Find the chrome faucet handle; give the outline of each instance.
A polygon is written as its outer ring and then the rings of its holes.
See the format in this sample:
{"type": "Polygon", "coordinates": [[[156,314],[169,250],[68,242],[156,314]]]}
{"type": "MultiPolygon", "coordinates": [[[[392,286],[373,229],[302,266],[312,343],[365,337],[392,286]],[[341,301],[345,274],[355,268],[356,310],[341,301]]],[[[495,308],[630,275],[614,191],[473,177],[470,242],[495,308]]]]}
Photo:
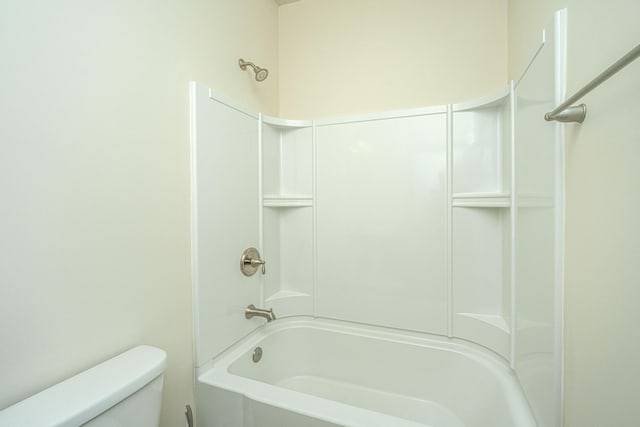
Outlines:
{"type": "Polygon", "coordinates": [[[265,261],[261,259],[260,254],[256,248],[251,247],[245,250],[241,256],[240,265],[241,272],[246,276],[250,276],[254,275],[257,270],[260,265],[262,274],[266,273],[265,261]]]}
{"type": "Polygon", "coordinates": [[[266,273],[265,261],[258,258],[259,259],[255,259],[245,260],[245,264],[249,262],[252,267],[256,267],[260,265],[261,265],[261,273],[264,274],[266,273]]]}

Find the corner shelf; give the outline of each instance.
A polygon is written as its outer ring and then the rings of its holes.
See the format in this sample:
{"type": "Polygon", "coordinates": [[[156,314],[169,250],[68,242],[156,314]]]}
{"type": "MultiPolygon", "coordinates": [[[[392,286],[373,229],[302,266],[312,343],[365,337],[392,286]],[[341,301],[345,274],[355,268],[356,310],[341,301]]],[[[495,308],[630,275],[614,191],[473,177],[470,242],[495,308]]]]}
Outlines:
{"type": "Polygon", "coordinates": [[[306,293],[294,291],[283,289],[270,296],[270,297],[265,300],[268,302],[272,302],[277,301],[281,299],[301,297],[308,297],[312,296],[306,293]]]}
{"type": "Polygon", "coordinates": [[[313,296],[306,293],[282,289],[264,300],[267,307],[271,307],[279,318],[301,315],[308,315],[313,312],[313,296]]]}
{"type": "Polygon", "coordinates": [[[462,316],[486,323],[494,328],[498,329],[507,334],[511,331],[509,326],[503,317],[499,315],[493,315],[473,313],[462,313],[455,313],[459,316],[462,316]]]}
{"type": "Polygon", "coordinates": [[[510,196],[508,193],[458,193],[452,195],[452,207],[480,207],[495,208],[510,207],[511,203],[510,196]]]}
{"type": "Polygon", "coordinates": [[[261,159],[262,171],[262,241],[265,258],[268,262],[267,271],[263,283],[263,299],[266,306],[272,308],[278,317],[301,315],[312,315],[314,311],[314,246],[313,241],[314,201],[313,197],[314,181],[314,133],[313,120],[287,120],[262,115],[262,155],[261,159]]]}
{"type": "Polygon", "coordinates": [[[313,121],[309,120],[295,120],[279,118],[266,115],[262,115],[262,122],[277,128],[286,129],[304,128],[308,128],[313,125],[313,121]]]}
{"type": "Polygon", "coordinates": [[[476,342],[494,351],[507,359],[511,357],[512,287],[512,228],[515,202],[511,190],[513,182],[512,169],[512,116],[511,87],[493,95],[468,102],[451,106],[451,182],[450,186],[451,280],[451,326],[452,336],[476,342]]]}
{"type": "Polygon", "coordinates": [[[474,313],[467,313],[463,312],[454,314],[454,323],[456,330],[456,336],[473,342],[480,343],[498,353],[506,359],[509,359],[510,351],[510,329],[505,318],[499,315],[490,315],[474,313]]]}
{"type": "Polygon", "coordinates": [[[311,195],[265,195],[263,198],[263,206],[266,207],[286,208],[301,207],[309,207],[313,206],[313,199],[311,195]]]}

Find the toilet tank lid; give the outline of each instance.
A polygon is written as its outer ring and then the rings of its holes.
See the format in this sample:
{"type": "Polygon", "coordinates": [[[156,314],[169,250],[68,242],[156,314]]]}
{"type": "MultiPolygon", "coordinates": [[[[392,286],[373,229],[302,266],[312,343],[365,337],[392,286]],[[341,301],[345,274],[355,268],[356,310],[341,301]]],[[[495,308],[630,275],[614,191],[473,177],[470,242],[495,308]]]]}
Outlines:
{"type": "Polygon", "coordinates": [[[158,348],[142,345],[125,352],[81,373],[0,411],[0,426],[15,426],[28,427],[45,426],[66,427],[77,426],[90,420],[131,395],[145,386],[163,373],[166,367],[166,352],[158,348]]]}

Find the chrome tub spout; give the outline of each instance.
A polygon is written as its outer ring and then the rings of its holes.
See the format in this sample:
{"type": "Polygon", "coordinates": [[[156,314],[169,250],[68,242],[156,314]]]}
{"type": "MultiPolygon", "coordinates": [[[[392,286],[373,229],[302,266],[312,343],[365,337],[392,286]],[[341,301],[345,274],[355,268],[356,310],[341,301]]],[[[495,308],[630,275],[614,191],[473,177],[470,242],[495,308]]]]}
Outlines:
{"type": "Polygon", "coordinates": [[[263,309],[258,309],[252,304],[245,309],[245,318],[250,319],[256,316],[265,318],[269,322],[277,319],[272,309],[267,310],[263,309]]]}

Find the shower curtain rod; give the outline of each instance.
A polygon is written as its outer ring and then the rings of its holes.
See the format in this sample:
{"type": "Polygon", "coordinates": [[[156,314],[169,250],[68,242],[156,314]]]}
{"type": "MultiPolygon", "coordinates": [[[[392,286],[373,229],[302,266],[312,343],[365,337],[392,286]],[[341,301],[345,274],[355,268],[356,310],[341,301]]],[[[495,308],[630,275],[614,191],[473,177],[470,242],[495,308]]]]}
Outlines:
{"type": "Polygon", "coordinates": [[[640,57],[640,44],[639,44],[601,73],[572,96],[567,99],[552,111],[545,114],[544,118],[548,121],[571,122],[582,123],[585,119],[587,108],[585,104],[581,104],[576,106],[571,106],[577,101],[639,57],[640,57]]]}

